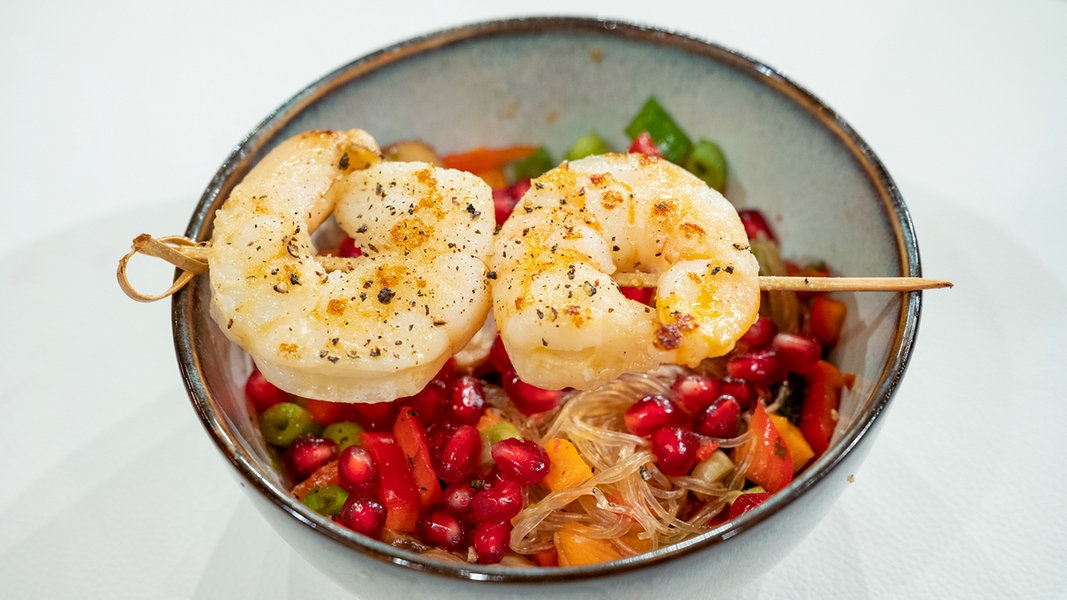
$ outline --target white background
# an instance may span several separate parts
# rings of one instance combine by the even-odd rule
[[[601,16],[659,26],[727,45],[775,67],[828,103],[874,148],[902,190],[918,232],[925,275],[954,280],[955,289],[926,293],[916,353],[870,457],[830,514],[790,556],[743,592],[739,598],[942,598],[1061,597],[1067,593],[1067,399],[1064,388],[1067,293],[1064,224],[1067,211],[1067,3],[1062,0],[892,2],[572,2],[545,0],[509,6],[502,2],[229,2],[192,0],[180,3],[107,2],[6,2],[0,12],[0,193],[5,223],[0,241],[0,583],[5,597],[120,597],[343,598],[349,595],[294,553],[255,512],[195,419],[180,383],[172,350],[168,302],[142,306],[124,298],[114,281],[115,263],[137,233],[179,234],[209,178],[236,143],[277,105],[314,79],[360,55],[412,36],[486,18],[538,14]],[[170,270],[143,268],[144,287],[167,281]]]

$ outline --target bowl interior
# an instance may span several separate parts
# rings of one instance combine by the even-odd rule
[[[474,147],[527,143],[545,144],[557,158],[578,136],[594,130],[621,149],[628,144],[622,127],[650,95],[656,96],[690,135],[715,139],[725,151],[731,169],[726,194],[738,207],[759,207],[772,219],[787,258],[823,258],[842,275],[919,275],[918,252],[907,211],[891,179],[863,141],[825,105],[769,67],[730,50],[687,37],[631,25],[594,20],[544,18],[495,22],[452,29],[406,42],[352,62],[309,86],[273,113],[237,147],[208,187],[190,222],[187,236],[209,240],[213,212],[252,165],[283,138],[311,128],[365,128],[381,143],[420,137],[444,152]],[[381,558],[462,577],[508,578],[507,569],[420,563],[420,558],[357,536],[307,510],[287,495],[246,408],[242,385],[252,365],[244,354],[223,337],[209,316],[209,289],[203,277],[174,297],[174,330],[179,359],[191,398],[208,431],[242,477],[286,512],[338,541]],[[883,409],[905,368],[918,319],[919,294],[853,294],[842,296],[850,308],[844,338],[833,358],[844,371],[856,374],[856,385],[843,404],[837,444],[792,486],[759,509],[680,548],[665,550],[608,568],[576,571],[595,574],[660,560],[674,552],[688,552],[726,539],[789,504],[793,498],[822,479],[861,438]],[[540,571],[511,569],[521,578],[560,577]]]

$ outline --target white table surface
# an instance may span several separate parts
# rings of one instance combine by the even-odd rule
[[[1067,359],[1067,242],[1067,2],[1060,0],[891,2],[575,2],[543,0],[511,8],[501,2],[381,3],[242,1],[48,3],[15,0],[0,10],[0,191],[8,225],[0,239],[0,336],[0,595],[10,598],[123,597],[336,598],[351,597],[290,549],[252,508],[195,418],[182,389],[171,344],[168,303],[140,305],[124,298],[114,281],[115,263],[137,233],[180,234],[200,193],[233,145],[276,106],[306,84],[355,57],[411,36],[485,18],[529,14],[596,15],[661,26],[733,47],[775,67],[823,99],[851,124],[885,162],[909,205],[919,237],[925,275],[954,280],[955,289],[926,293],[915,357],[870,457],[832,511],[791,555],[742,593],[740,598],[1030,598],[1067,596],[1067,396],[1063,391]],[[167,281],[170,270],[143,268],[144,286]]]

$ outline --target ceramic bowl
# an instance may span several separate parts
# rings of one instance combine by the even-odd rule
[[[729,197],[738,207],[756,206],[772,217],[787,256],[823,258],[844,275],[920,275],[918,249],[909,215],[895,184],[872,151],[832,109],[771,67],[730,49],[679,34],[625,23],[580,18],[532,18],[489,22],[453,28],[407,41],[358,59],[321,78],[285,102],[239,143],[204,192],[186,232],[192,239],[209,240],[214,211],[253,164],[282,139],[306,129],[364,127],[382,142],[414,138],[429,140],[441,151],[524,143],[544,144],[558,156],[579,135],[597,130],[618,148],[627,146],[623,126],[648,97],[654,94],[686,130],[716,139],[730,160]],[[746,584],[771,567],[819,522],[865,458],[909,359],[920,317],[920,293],[843,294],[850,309],[843,340],[832,359],[857,382],[844,399],[834,445],[789,486],[757,509],[687,542],[628,559],[595,566],[544,569],[452,564],[436,561],[362,537],[314,513],[287,494],[248,411],[242,386],[252,366],[246,356],[219,332],[209,315],[209,288],[203,276],[174,297],[173,322],[177,354],[193,408],[255,506],[286,541],[316,567],[365,598],[537,597],[602,598],[696,597]]]

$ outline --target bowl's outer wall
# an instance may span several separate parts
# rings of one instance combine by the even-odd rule
[[[424,138],[444,152],[483,145],[541,142],[556,156],[578,136],[595,130],[622,149],[626,142],[622,129],[646,98],[654,94],[693,137],[712,137],[724,148],[732,168],[726,195],[738,206],[757,206],[771,216],[787,255],[824,258],[841,274],[919,275],[918,256],[908,214],[888,175],[862,142],[829,109],[768,68],[722,48],[642,28],[571,19],[545,19],[459,28],[391,48],[351,63],[310,86],[276,111],[238,146],[211,183],[192,218],[187,235],[208,240],[212,213],[253,163],[281,139],[310,128],[366,128],[382,143],[411,138]],[[409,569],[383,565],[380,558],[400,562],[414,558],[374,542],[366,545],[359,537],[315,515],[288,497],[248,414],[241,386],[251,366],[244,354],[226,341],[209,316],[209,288],[202,278],[175,296],[174,327],[179,360],[193,402],[211,436],[235,468],[254,503],[294,547],[331,576],[358,588],[420,591],[420,578],[411,578]],[[838,432],[846,438],[794,485],[722,532],[647,559],[657,576],[650,579],[645,568],[583,583],[598,598],[604,585],[618,585],[619,597],[649,597],[666,573],[677,586],[706,590],[705,572],[726,584],[743,583],[775,562],[816,524],[867,452],[876,422]],[[918,318],[919,295],[850,295],[846,338],[833,358],[845,371],[857,374],[857,386],[844,405],[842,424],[872,419],[882,412],[904,370]],[[451,574],[477,578],[498,576],[501,571],[481,567]],[[470,583],[438,577],[433,586],[453,585],[469,591]],[[554,578],[543,570],[528,570],[525,579]],[[688,552],[705,545],[716,545],[715,552]],[[591,569],[571,574],[581,578],[600,571]]]

